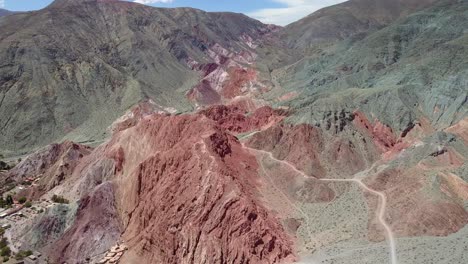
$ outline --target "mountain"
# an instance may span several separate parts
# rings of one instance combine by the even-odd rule
[[[318,44],[324,44],[344,39],[380,29],[405,16],[429,6],[438,0],[390,0],[352,0],[322,9],[304,18],[285,27],[282,34],[289,46],[296,48],[308,48]]]
[[[0,123],[3,152],[26,150],[49,143],[65,136],[76,141],[99,141],[105,137],[107,127],[133,105],[143,100],[149,100],[162,109],[183,112],[193,108],[185,94],[199,82],[201,73],[208,74],[221,64],[213,79],[224,72],[223,67],[231,67],[235,63],[247,64],[253,55],[249,53],[252,38],[267,34],[274,29],[242,14],[224,13],[209,13],[189,8],[173,9],[160,9],[119,1],[68,1],[58,0],[43,10],[10,16],[0,21],[0,98],[0,114],[3,118]],[[212,88],[205,85],[215,99],[221,98]]]
[[[0,17],[8,15],[12,13],[14,13],[8,10],[2,9],[0,7]]]
[[[338,264],[399,263],[465,263],[468,231],[468,95],[466,90],[468,62],[468,6],[465,1],[447,0],[375,1],[353,0],[321,10],[284,28],[264,24],[240,14],[205,12],[191,8],[159,9],[133,3],[108,0],[58,0],[43,10],[0,18],[0,152],[14,168],[0,171],[0,205],[8,207],[0,224],[7,224],[6,243],[15,252],[31,250],[41,252],[40,260],[55,263],[334,263]]]
[[[390,126],[396,131],[404,131],[409,124],[428,122],[436,130],[445,129],[461,121],[467,114],[466,102],[467,94],[464,85],[466,78],[467,51],[465,30],[468,7],[462,2],[452,1],[442,1],[432,8],[412,15],[357,41],[345,41],[329,49],[323,49],[314,54],[278,71],[278,81],[283,93],[293,91],[299,95],[289,105],[305,115],[302,120],[309,122],[313,120],[321,121],[328,112],[354,111],[358,109]],[[449,26],[453,24],[460,25],[456,27]]]

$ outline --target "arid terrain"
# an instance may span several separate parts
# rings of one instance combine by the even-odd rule
[[[39,11],[15,13],[0,10],[0,219],[1,263],[36,263],[261,264],[280,263],[335,264],[468,264],[468,3],[463,0],[352,0],[323,9],[285,27],[264,24],[243,14],[207,12],[189,8],[158,8],[117,0],[58,0]]]

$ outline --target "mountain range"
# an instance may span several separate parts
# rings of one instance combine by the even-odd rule
[[[114,263],[175,263],[465,263],[468,231],[468,104],[468,3],[462,0],[351,0],[318,11],[285,27],[267,25],[242,14],[204,11],[190,8],[157,8],[118,0],[57,0],[42,10],[0,17],[0,153],[14,168],[0,172],[3,196],[28,199],[35,209],[5,232],[14,251],[38,250],[51,263]]]

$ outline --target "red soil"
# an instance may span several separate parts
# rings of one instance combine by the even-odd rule
[[[376,146],[383,152],[390,150],[396,143],[397,139],[393,132],[392,128],[388,126],[383,124],[377,120],[372,124],[362,112],[356,111],[354,114],[354,118],[353,122],[356,128],[357,128],[362,132],[367,132],[373,139]]]
[[[453,126],[450,127],[446,129],[447,132],[452,133],[462,138],[466,145],[467,143],[468,145],[468,117],[463,119],[462,120]]]
[[[253,148],[267,151],[273,153],[274,157],[280,160],[285,160],[295,165],[300,170],[309,175],[319,178],[323,177],[325,174],[325,170],[322,166],[319,154],[324,148],[322,135],[320,130],[309,125],[303,124],[295,126],[282,125],[274,126],[252,136],[252,138],[248,140],[247,145]]]
[[[431,188],[431,183],[427,181],[426,175],[418,167],[406,170],[387,170],[375,176],[367,186],[377,191],[384,192],[387,197],[386,219],[391,226],[394,233],[399,237],[424,236],[445,236],[457,232],[468,223],[468,213],[460,202],[460,197],[453,197],[449,199],[444,198],[440,199],[426,194],[427,190]],[[378,222],[376,221],[374,212],[370,212],[369,231],[369,237],[373,240],[380,241],[384,239]],[[431,191],[440,194],[447,191],[444,183],[441,187]],[[375,197],[369,197],[370,208],[376,208],[377,205]],[[442,195],[437,195],[435,197],[445,197]],[[463,192],[460,189],[458,193]]]
[[[226,98],[231,99],[235,97],[243,94],[242,88],[248,86],[249,82],[256,80],[257,76],[257,72],[253,69],[244,69],[240,67],[233,67],[228,70],[229,78],[223,85],[222,96]]]
[[[215,105],[207,108],[199,113],[218,123],[222,128],[232,132],[241,133],[265,128],[281,122],[287,114],[285,111],[272,109],[273,108],[267,106],[259,108],[250,115],[244,110],[236,106]]]
[[[142,119],[137,125],[116,133],[108,143],[99,147],[79,165],[71,178],[64,186],[77,186],[81,182],[86,182],[86,188],[101,184],[91,179],[111,180],[114,187],[115,207],[122,226],[122,238],[129,247],[129,251],[123,256],[122,263],[247,263],[284,263],[294,260],[293,239],[285,231],[279,221],[263,204],[259,196],[258,188],[261,180],[257,173],[258,167],[255,157],[244,150],[238,140],[214,121],[200,114],[192,115],[171,116],[155,114]],[[80,242],[71,243],[90,236],[86,227],[93,227],[92,232],[101,233],[93,228],[108,230],[100,224],[117,218],[111,214],[92,213],[84,204],[79,210],[77,219],[68,233],[53,247],[66,253],[55,257],[61,261],[71,260],[84,245]],[[103,203],[102,199],[95,200],[94,191],[87,195],[90,203],[96,208]],[[81,257],[89,255],[92,250],[86,249]],[[107,169],[100,164],[114,163]],[[106,179],[110,168],[112,176]],[[101,217],[96,219],[91,214]]]
[[[142,119],[147,116],[156,113],[164,113],[165,111],[150,101],[142,101],[135,106],[131,108],[129,112],[114,122],[112,126],[112,132],[116,132],[124,130],[134,126]]]

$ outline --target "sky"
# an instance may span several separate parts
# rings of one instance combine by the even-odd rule
[[[126,0],[133,2],[159,7],[192,7],[208,11],[226,11],[242,13],[269,24],[286,25],[310,14],[324,7],[344,2],[346,0]],[[37,10],[45,7],[54,0],[0,0],[0,8],[3,8],[14,11],[24,11]]]

